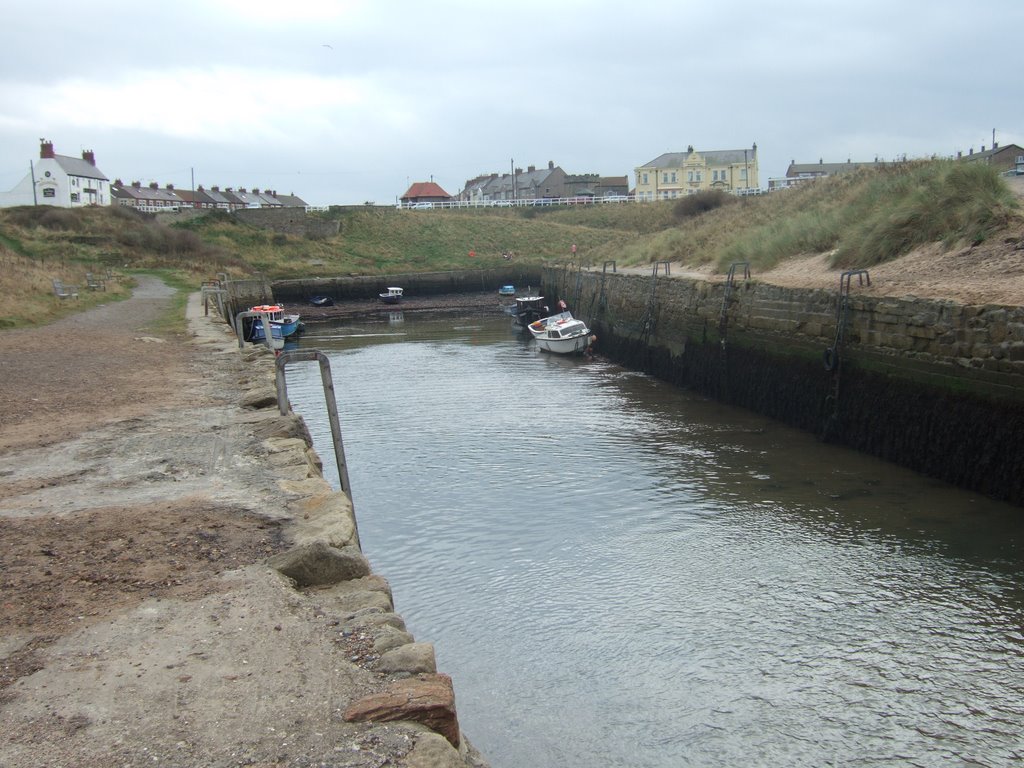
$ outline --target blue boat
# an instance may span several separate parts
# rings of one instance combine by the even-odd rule
[[[300,315],[284,315],[283,308],[278,305],[260,305],[252,307],[250,311],[269,314],[272,338],[283,339],[295,334],[302,329]],[[265,341],[265,334],[261,318],[246,318],[246,325],[245,340],[257,343]]]

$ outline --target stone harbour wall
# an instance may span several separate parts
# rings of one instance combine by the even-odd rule
[[[374,276],[358,275],[281,280],[272,283],[272,293],[275,301],[304,303],[312,296],[325,295],[337,300],[356,300],[375,299],[390,286],[401,286],[408,297],[434,295],[495,291],[501,286],[510,284],[522,289],[529,285],[539,286],[541,277],[539,268],[527,266],[510,266],[501,268],[383,275]]]
[[[588,321],[598,337],[597,351],[613,360],[722,401],[747,408],[840,443],[966,488],[1024,505],[1024,379],[1024,308],[993,305],[967,306],[948,301],[873,296],[854,276],[843,308],[837,291],[784,288],[747,279],[735,282],[727,294],[726,284],[664,275],[632,275],[565,268],[547,268],[541,281],[546,296],[565,299],[574,313]]]

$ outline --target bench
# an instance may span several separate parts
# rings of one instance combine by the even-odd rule
[[[52,282],[54,295],[58,298],[62,300],[69,298],[69,297],[78,299],[78,286],[70,285],[65,285],[61,280],[53,279]]]
[[[92,273],[86,273],[86,277],[87,287],[91,290],[106,290],[105,280],[97,277]]]

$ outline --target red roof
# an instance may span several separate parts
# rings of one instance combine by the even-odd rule
[[[412,184],[408,190],[402,197],[403,200],[428,198],[449,200],[452,197],[437,184],[433,182],[418,182]]]

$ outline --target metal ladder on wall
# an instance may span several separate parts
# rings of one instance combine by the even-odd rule
[[[823,358],[825,370],[831,373],[830,390],[825,401],[825,419],[822,438],[826,440],[838,429],[839,417],[840,373],[841,349],[844,339],[848,315],[849,296],[853,277],[857,277],[860,285],[870,285],[870,277],[867,269],[857,269],[842,272],[836,308],[836,333],[832,346],[826,348]]]
[[[613,260],[603,262],[602,272],[598,292],[593,295],[588,313],[588,319],[592,323],[605,317],[607,310],[606,281],[609,263],[612,268],[612,273],[616,273],[616,262]],[[595,303],[596,305],[596,314],[595,311]]]
[[[719,334],[721,347],[724,352],[726,345],[726,338],[728,322],[728,311],[735,283],[735,278],[737,267],[742,267],[744,280],[750,280],[750,274],[749,262],[735,262],[730,266],[725,283],[723,298],[719,322]]]
[[[656,312],[656,295],[657,279],[660,267],[664,265],[664,272],[666,276],[670,276],[670,262],[666,261],[660,261],[653,264],[652,274],[648,299],[644,314],[640,323],[640,335],[639,340],[641,344],[646,345],[649,340],[650,335],[654,329]]]

